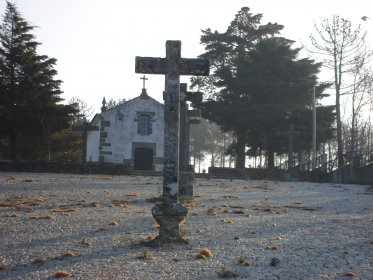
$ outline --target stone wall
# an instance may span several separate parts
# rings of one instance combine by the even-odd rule
[[[286,170],[277,169],[257,168],[249,168],[241,169],[229,168],[213,167],[209,167],[209,176],[213,178],[230,178],[239,179],[262,180],[280,180],[278,181],[287,180],[307,181],[314,182],[328,182],[328,177],[325,172],[317,171],[310,172],[306,171],[301,172],[296,170],[295,169],[291,175],[291,177]]]
[[[283,180],[285,177],[285,171],[277,169],[259,169],[251,168],[239,169],[233,168],[213,167],[209,167],[208,172],[210,177],[221,178],[232,178],[243,179],[247,178],[253,180],[261,180],[265,179],[270,180]]]
[[[335,183],[343,183],[364,184],[373,184],[373,164],[361,167],[352,168],[350,164],[338,169],[333,171],[329,173],[329,181]]]

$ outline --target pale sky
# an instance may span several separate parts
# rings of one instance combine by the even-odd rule
[[[42,43],[38,50],[38,54],[43,54],[57,59],[58,78],[62,80],[63,99],[69,100],[72,96],[81,98],[99,112],[103,97],[116,99],[123,98],[130,99],[140,95],[142,86],[141,74],[135,74],[135,56],[144,56],[165,57],[165,41],[170,40],[182,40],[181,56],[187,58],[193,58],[204,52],[204,48],[200,43],[201,29],[209,28],[224,32],[240,8],[246,6],[250,8],[253,14],[263,13],[262,25],[268,22],[281,24],[285,26],[281,35],[305,45],[309,45],[309,36],[314,30],[314,21],[319,22],[322,17],[330,18],[335,13],[350,20],[356,26],[360,23],[368,32],[369,44],[373,47],[373,6],[371,0],[342,1],[338,0],[315,0],[311,1],[291,0],[190,0],[186,1],[170,0],[143,0],[139,1],[123,0],[13,0],[23,16],[31,25],[38,26],[33,32],[38,42]],[[164,75],[147,75],[148,80],[146,86],[149,95],[161,102],[164,88]],[[0,13],[4,16],[5,0],[0,0]],[[182,76],[181,81],[189,83],[189,76]],[[372,18],[364,22],[360,19],[363,15]]]

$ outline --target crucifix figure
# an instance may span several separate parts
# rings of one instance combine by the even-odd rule
[[[185,221],[187,213],[187,209],[178,202],[179,157],[179,133],[180,119],[179,115],[180,99],[180,75],[209,75],[209,61],[205,59],[195,59],[181,58],[181,41],[166,41],[166,58],[140,57],[136,57],[136,63],[135,72],[147,74],[165,74],[164,111],[165,128],[164,133],[164,164],[163,187],[163,203],[152,208],[152,212],[153,216],[160,225],[160,232],[157,241],[162,242],[174,242],[182,241],[179,228],[180,224]]]

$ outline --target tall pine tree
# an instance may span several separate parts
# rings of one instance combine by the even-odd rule
[[[34,28],[21,16],[14,4],[7,2],[5,13],[0,29],[0,135],[6,138],[10,152],[9,156],[14,159],[22,156],[19,152],[21,146],[25,144],[29,135],[36,136],[46,139],[48,139],[52,133],[61,129],[68,127],[72,114],[76,114],[77,110],[74,106],[60,104],[63,99],[59,96],[63,93],[60,89],[61,80],[55,79],[57,72],[54,68],[56,60],[45,55],[39,55],[37,52],[37,47],[39,43],[35,41],[35,37],[30,33]]]
[[[246,147],[250,147],[251,152],[260,150],[266,152],[269,167],[274,167],[274,153],[285,153],[287,148],[287,135],[290,125],[297,125],[296,121],[302,120],[301,116],[307,115],[310,111],[312,104],[312,89],[315,84],[320,65],[308,59],[297,59],[299,49],[291,49],[292,41],[274,36],[282,30],[283,26],[271,23],[260,25],[262,14],[252,15],[250,9],[245,7],[241,9],[225,33],[212,32],[208,29],[203,31],[201,42],[205,45],[206,53],[200,56],[211,60],[214,72],[209,78],[193,78],[193,86],[197,86],[212,94],[200,105],[204,117],[217,123],[226,131],[232,131],[237,139],[233,148],[236,155],[236,168],[245,168]],[[319,86],[317,98],[322,98],[322,92],[327,85]],[[307,148],[312,138],[309,136],[309,141],[303,142],[303,149]],[[334,108],[330,107],[327,111],[327,115],[331,115]],[[302,131],[303,136],[310,133]],[[331,127],[331,122],[326,127]]]
[[[278,33],[282,30],[283,26],[276,24],[269,23],[265,25],[261,25],[262,14],[251,14],[249,8],[243,7],[237,14],[225,32],[219,33],[218,31],[212,32],[211,29],[202,30],[201,42],[205,47],[206,52],[200,57],[209,59],[213,74],[206,78],[197,77],[192,79],[192,87],[197,86],[204,92],[210,93],[208,101],[204,103],[202,112],[205,118],[215,122],[225,131],[232,131],[237,140],[235,149],[236,151],[236,168],[245,168],[245,153],[247,125],[247,117],[244,112],[246,102],[243,90],[239,90],[231,91],[225,84],[236,84],[236,77],[240,61],[248,56],[249,52],[253,50],[258,42],[264,38],[271,37]]]

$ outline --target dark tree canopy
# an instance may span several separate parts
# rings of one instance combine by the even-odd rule
[[[299,49],[292,49],[293,42],[284,38],[273,36],[280,32],[283,26],[271,23],[260,25],[261,15],[252,15],[247,8],[242,8],[225,33],[211,32],[210,28],[202,32],[201,42],[205,45],[206,53],[200,56],[210,59],[213,66],[214,72],[208,79],[195,78],[192,85],[211,91],[209,97],[200,105],[204,117],[215,122],[226,131],[232,131],[237,139],[234,149],[237,156],[236,166],[242,169],[245,165],[246,146],[250,148],[249,153],[258,150],[267,151],[269,168],[273,166],[274,153],[285,154],[287,147],[287,132],[292,124],[297,129],[306,129],[302,133],[303,139],[301,148],[305,149],[309,147],[312,137],[307,142],[305,138],[309,131],[313,130],[304,123],[305,117],[311,113],[313,87],[315,86],[320,65],[309,59],[298,59]],[[318,99],[322,98],[322,91],[329,85],[323,84],[318,87],[317,94]],[[328,112],[328,119],[332,118],[333,107],[323,108],[324,113]],[[332,123],[325,123],[326,127],[330,130]]]
[[[56,60],[45,55],[39,55],[37,52],[37,47],[39,43],[35,41],[35,36],[30,32],[34,29],[20,14],[15,5],[7,2],[5,13],[0,29],[0,127],[1,135],[7,139],[7,145],[10,151],[10,158],[23,157],[19,153],[21,145],[26,145],[25,141],[30,135],[34,136],[47,137],[54,132],[69,126],[71,115],[77,112],[75,106],[59,104],[63,99],[59,96],[63,93],[60,89],[61,80],[55,79],[57,72],[54,68]]]

